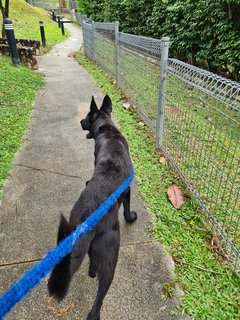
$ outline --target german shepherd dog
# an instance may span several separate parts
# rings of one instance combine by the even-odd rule
[[[89,131],[87,135],[88,139],[93,138],[95,141],[95,168],[92,178],[86,184],[85,188],[76,202],[70,214],[69,223],[62,215],[58,233],[57,241],[58,243],[66,237],[93,212],[115,191],[130,174],[130,170],[131,162],[127,142],[123,136],[111,120],[112,104],[111,99],[106,95],[99,110],[93,97],[90,106],[90,110],[85,119],[81,120],[82,129]],[[130,210],[130,187],[129,187],[107,213],[93,230],[77,241],[72,252],[68,255],[53,269],[48,282],[48,289],[50,294],[59,300],[63,299],[67,292],[73,276],[80,266],[87,252],[90,259],[89,276],[93,278],[97,276],[98,280],[98,289],[96,298],[92,308],[87,317],[87,320],[100,320],[100,310],[105,296],[112,282],[118,257],[120,242],[120,237],[118,213],[119,207],[123,202],[125,220],[130,223],[134,222],[137,218],[136,212]]]

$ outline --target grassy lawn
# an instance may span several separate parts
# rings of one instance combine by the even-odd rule
[[[211,244],[211,233],[204,223],[204,215],[185,189],[186,201],[181,210],[175,210],[169,202],[166,193],[168,187],[174,182],[181,185],[169,164],[160,164],[159,159],[159,152],[155,147],[155,140],[151,132],[146,126],[142,126],[137,114],[122,107],[124,100],[123,95],[109,77],[103,71],[81,54],[77,54],[77,59],[92,76],[104,92],[110,95],[113,101],[115,115],[125,136],[129,142],[140,192],[149,210],[156,218],[155,228],[152,232],[152,237],[165,244],[168,250],[172,255],[176,263],[176,280],[185,293],[181,306],[182,313],[190,315],[192,319],[201,320],[209,319],[213,320],[220,319],[239,319],[240,313],[240,299],[239,295],[240,285],[239,278],[226,267],[223,260],[218,256]]]
[[[61,29],[57,27],[57,23],[52,21],[48,12],[40,8],[32,6],[27,3],[23,0],[10,0],[10,10],[9,17],[13,23],[15,35],[16,38],[33,39],[41,41],[40,31],[39,24],[39,20],[44,22],[46,42],[47,45],[45,51],[50,50],[55,44],[60,42],[67,38],[69,34],[67,30],[65,30],[65,37],[61,33]],[[2,25],[2,18],[0,15],[0,25]]]
[[[0,191],[5,180],[15,154],[22,142],[22,138],[31,117],[32,107],[36,96],[36,92],[43,84],[43,76],[33,72],[29,69],[25,67],[14,67],[10,58],[6,57],[0,57],[0,75],[1,73],[0,82]]]

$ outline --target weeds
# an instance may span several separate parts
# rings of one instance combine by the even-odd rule
[[[1,75],[0,80],[0,191],[9,171],[16,152],[22,143],[23,135],[28,125],[31,115],[33,102],[35,101],[36,92],[43,84],[43,76],[39,74],[34,73],[26,67],[17,67],[13,66],[10,57],[0,57],[0,71]]]

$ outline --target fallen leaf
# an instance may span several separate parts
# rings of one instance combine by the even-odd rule
[[[74,52],[72,52],[68,54],[68,57],[73,58],[75,58],[75,54],[77,53]]]
[[[173,185],[168,188],[167,192],[169,199],[171,202],[174,208],[178,209],[182,208],[181,207],[184,203],[184,195],[183,191],[181,187],[173,184]]]
[[[240,240],[240,231],[239,231],[234,238],[234,240]]]
[[[145,123],[140,121],[138,124],[141,126],[145,126]]]
[[[123,107],[128,110],[130,108],[130,104],[131,103],[127,102],[123,104]]]
[[[73,303],[69,306],[66,306],[66,307],[59,309],[61,308],[57,308],[52,306],[48,306],[47,311],[48,309],[48,312],[52,313],[58,316],[59,317],[61,317],[67,314],[68,313],[69,313],[75,309],[76,309],[77,305]]]
[[[163,156],[160,156],[159,160],[161,164],[166,164],[167,163],[167,159]]]

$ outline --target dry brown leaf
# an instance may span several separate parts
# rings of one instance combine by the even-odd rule
[[[68,54],[68,57],[73,58],[75,58],[76,53],[74,52],[72,52]]]
[[[123,106],[127,111],[130,107],[130,104],[131,103],[127,102],[123,104]]]
[[[66,307],[59,309],[60,308],[56,308],[52,306],[48,306],[47,310],[52,313],[56,314],[59,317],[61,317],[65,315],[75,309],[76,309],[77,305],[73,303],[69,306],[66,306]]]
[[[141,126],[145,126],[145,123],[140,121],[138,124]]]
[[[166,158],[164,156],[160,156],[159,160],[161,164],[166,164],[167,162]]]
[[[183,191],[181,187],[173,184],[173,185],[168,188],[167,192],[169,199],[174,207],[174,208],[178,209],[182,208],[181,207],[184,203],[184,195]]]

